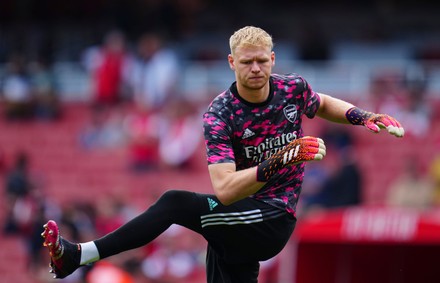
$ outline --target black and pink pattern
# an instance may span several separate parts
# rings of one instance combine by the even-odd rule
[[[346,113],[346,117],[349,122],[354,125],[364,125],[365,121],[371,118],[374,114],[370,112],[363,110],[357,107],[351,107]]]
[[[228,162],[235,162],[237,170],[254,167],[287,145],[292,140],[303,137],[302,120],[304,115],[312,119],[319,108],[319,95],[315,93],[304,79],[296,74],[279,75],[274,73],[270,79],[271,88],[268,100],[263,103],[255,104],[247,102],[239,96],[235,83],[226,91],[217,96],[210,105],[204,115],[204,133],[207,152],[208,164]],[[304,173],[304,164],[300,164],[281,169],[252,197],[286,210],[295,216],[296,206],[301,189]]]

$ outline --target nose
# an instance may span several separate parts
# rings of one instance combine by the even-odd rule
[[[258,63],[259,62],[253,61],[251,71],[254,73],[258,73],[260,71],[260,67]]]

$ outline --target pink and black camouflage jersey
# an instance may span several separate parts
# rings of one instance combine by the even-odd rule
[[[208,164],[235,162],[237,171],[256,166],[295,139],[303,137],[302,120],[305,114],[309,119],[314,117],[319,107],[320,102],[319,95],[313,91],[308,83],[300,76],[296,74],[288,74],[284,75],[272,74],[270,80],[270,93],[266,102],[256,104],[248,102],[239,96],[235,81],[228,90],[220,94],[212,101],[203,117],[204,123],[204,132]],[[282,209],[296,217],[296,208],[304,175],[304,163],[283,168],[276,174],[256,193],[251,197]]]

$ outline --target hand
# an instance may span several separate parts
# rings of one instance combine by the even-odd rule
[[[377,114],[370,112],[366,111],[356,107],[351,107],[346,113],[346,117],[349,122],[354,125],[363,125],[372,131],[376,133],[380,132],[380,128],[386,128],[389,133],[397,137],[404,137],[404,130],[400,123],[394,118],[386,114]]]
[[[258,165],[257,172],[257,180],[263,182],[267,181],[279,170],[284,167],[301,163],[306,161],[321,160],[326,154],[326,149],[323,139],[307,136],[295,140],[291,142],[285,147]]]
[[[286,147],[275,155],[282,155],[282,159],[283,165],[292,165],[301,163],[307,161],[318,160],[322,160],[326,153],[326,148],[323,140],[319,138],[308,136],[301,138],[297,139],[289,143]]]
[[[386,128],[388,132],[389,133],[397,137],[403,137],[404,135],[404,129],[398,121],[394,118],[388,115],[384,114],[373,114],[372,116],[364,121],[364,126],[368,128],[370,130],[377,133],[382,129]]]

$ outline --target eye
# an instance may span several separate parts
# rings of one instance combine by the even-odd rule
[[[270,61],[267,59],[260,59],[262,60],[258,60],[259,65],[260,64],[264,64]]]

